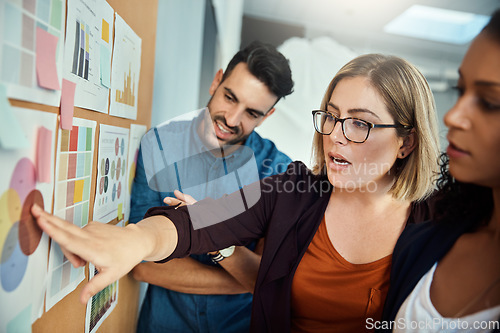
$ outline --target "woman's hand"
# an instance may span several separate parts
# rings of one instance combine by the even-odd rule
[[[63,220],[44,211],[39,206],[34,205],[31,210],[39,225],[51,238],[59,244],[64,254],[75,268],[83,266],[88,262],[92,262],[99,272],[84,287],[80,296],[80,302],[85,303],[91,297],[111,283],[117,280],[129,272],[132,268],[143,260],[161,260],[171,254],[177,243],[177,232],[169,220],[161,216],[156,216],[143,220],[137,224],[130,224],[125,227],[121,227],[97,222],[90,222],[85,227],[80,228],[67,221]],[[161,243],[168,240],[169,244]]]

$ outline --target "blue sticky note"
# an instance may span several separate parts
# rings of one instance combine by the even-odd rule
[[[105,45],[101,44],[100,53],[100,76],[101,84],[106,87],[110,89],[110,72],[111,62],[110,51]]]
[[[30,144],[19,122],[14,115],[11,107],[7,97],[7,93],[6,86],[0,83],[0,119],[3,121],[0,121],[0,145],[5,149],[19,149],[28,148]]]

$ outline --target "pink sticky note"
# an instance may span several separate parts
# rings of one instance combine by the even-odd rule
[[[74,108],[74,100],[76,84],[63,78],[62,84],[61,99],[61,112],[60,127],[63,129],[70,130],[72,129]]]
[[[37,27],[36,34],[36,72],[39,86],[48,89],[59,90],[60,86],[57,72],[56,59],[56,54],[58,38],[39,27]]]
[[[52,142],[52,131],[42,126],[38,130],[36,160],[37,180],[38,182],[49,183],[51,182],[51,159],[52,155],[51,152],[53,147]]]

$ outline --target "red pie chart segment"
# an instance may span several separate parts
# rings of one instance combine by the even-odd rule
[[[43,198],[41,193],[37,190],[32,190],[27,196],[25,200],[23,205],[19,227],[19,240],[21,249],[24,254],[28,256],[35,252],[38,246],[42,236],[43,231],[41,230],[31,212],[31,208],[35,203],[43,209],[44,207]]]

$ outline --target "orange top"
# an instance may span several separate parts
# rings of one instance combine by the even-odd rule
[[[380,320],[384,303],[388,289],[392,254],[371,263],[363,264],[353,264],[345,260],[335,249],[328,236],[324,217],[319,228],[299,264],[292,283],[292,332],[361,332],[366,331],[366,319]]]

